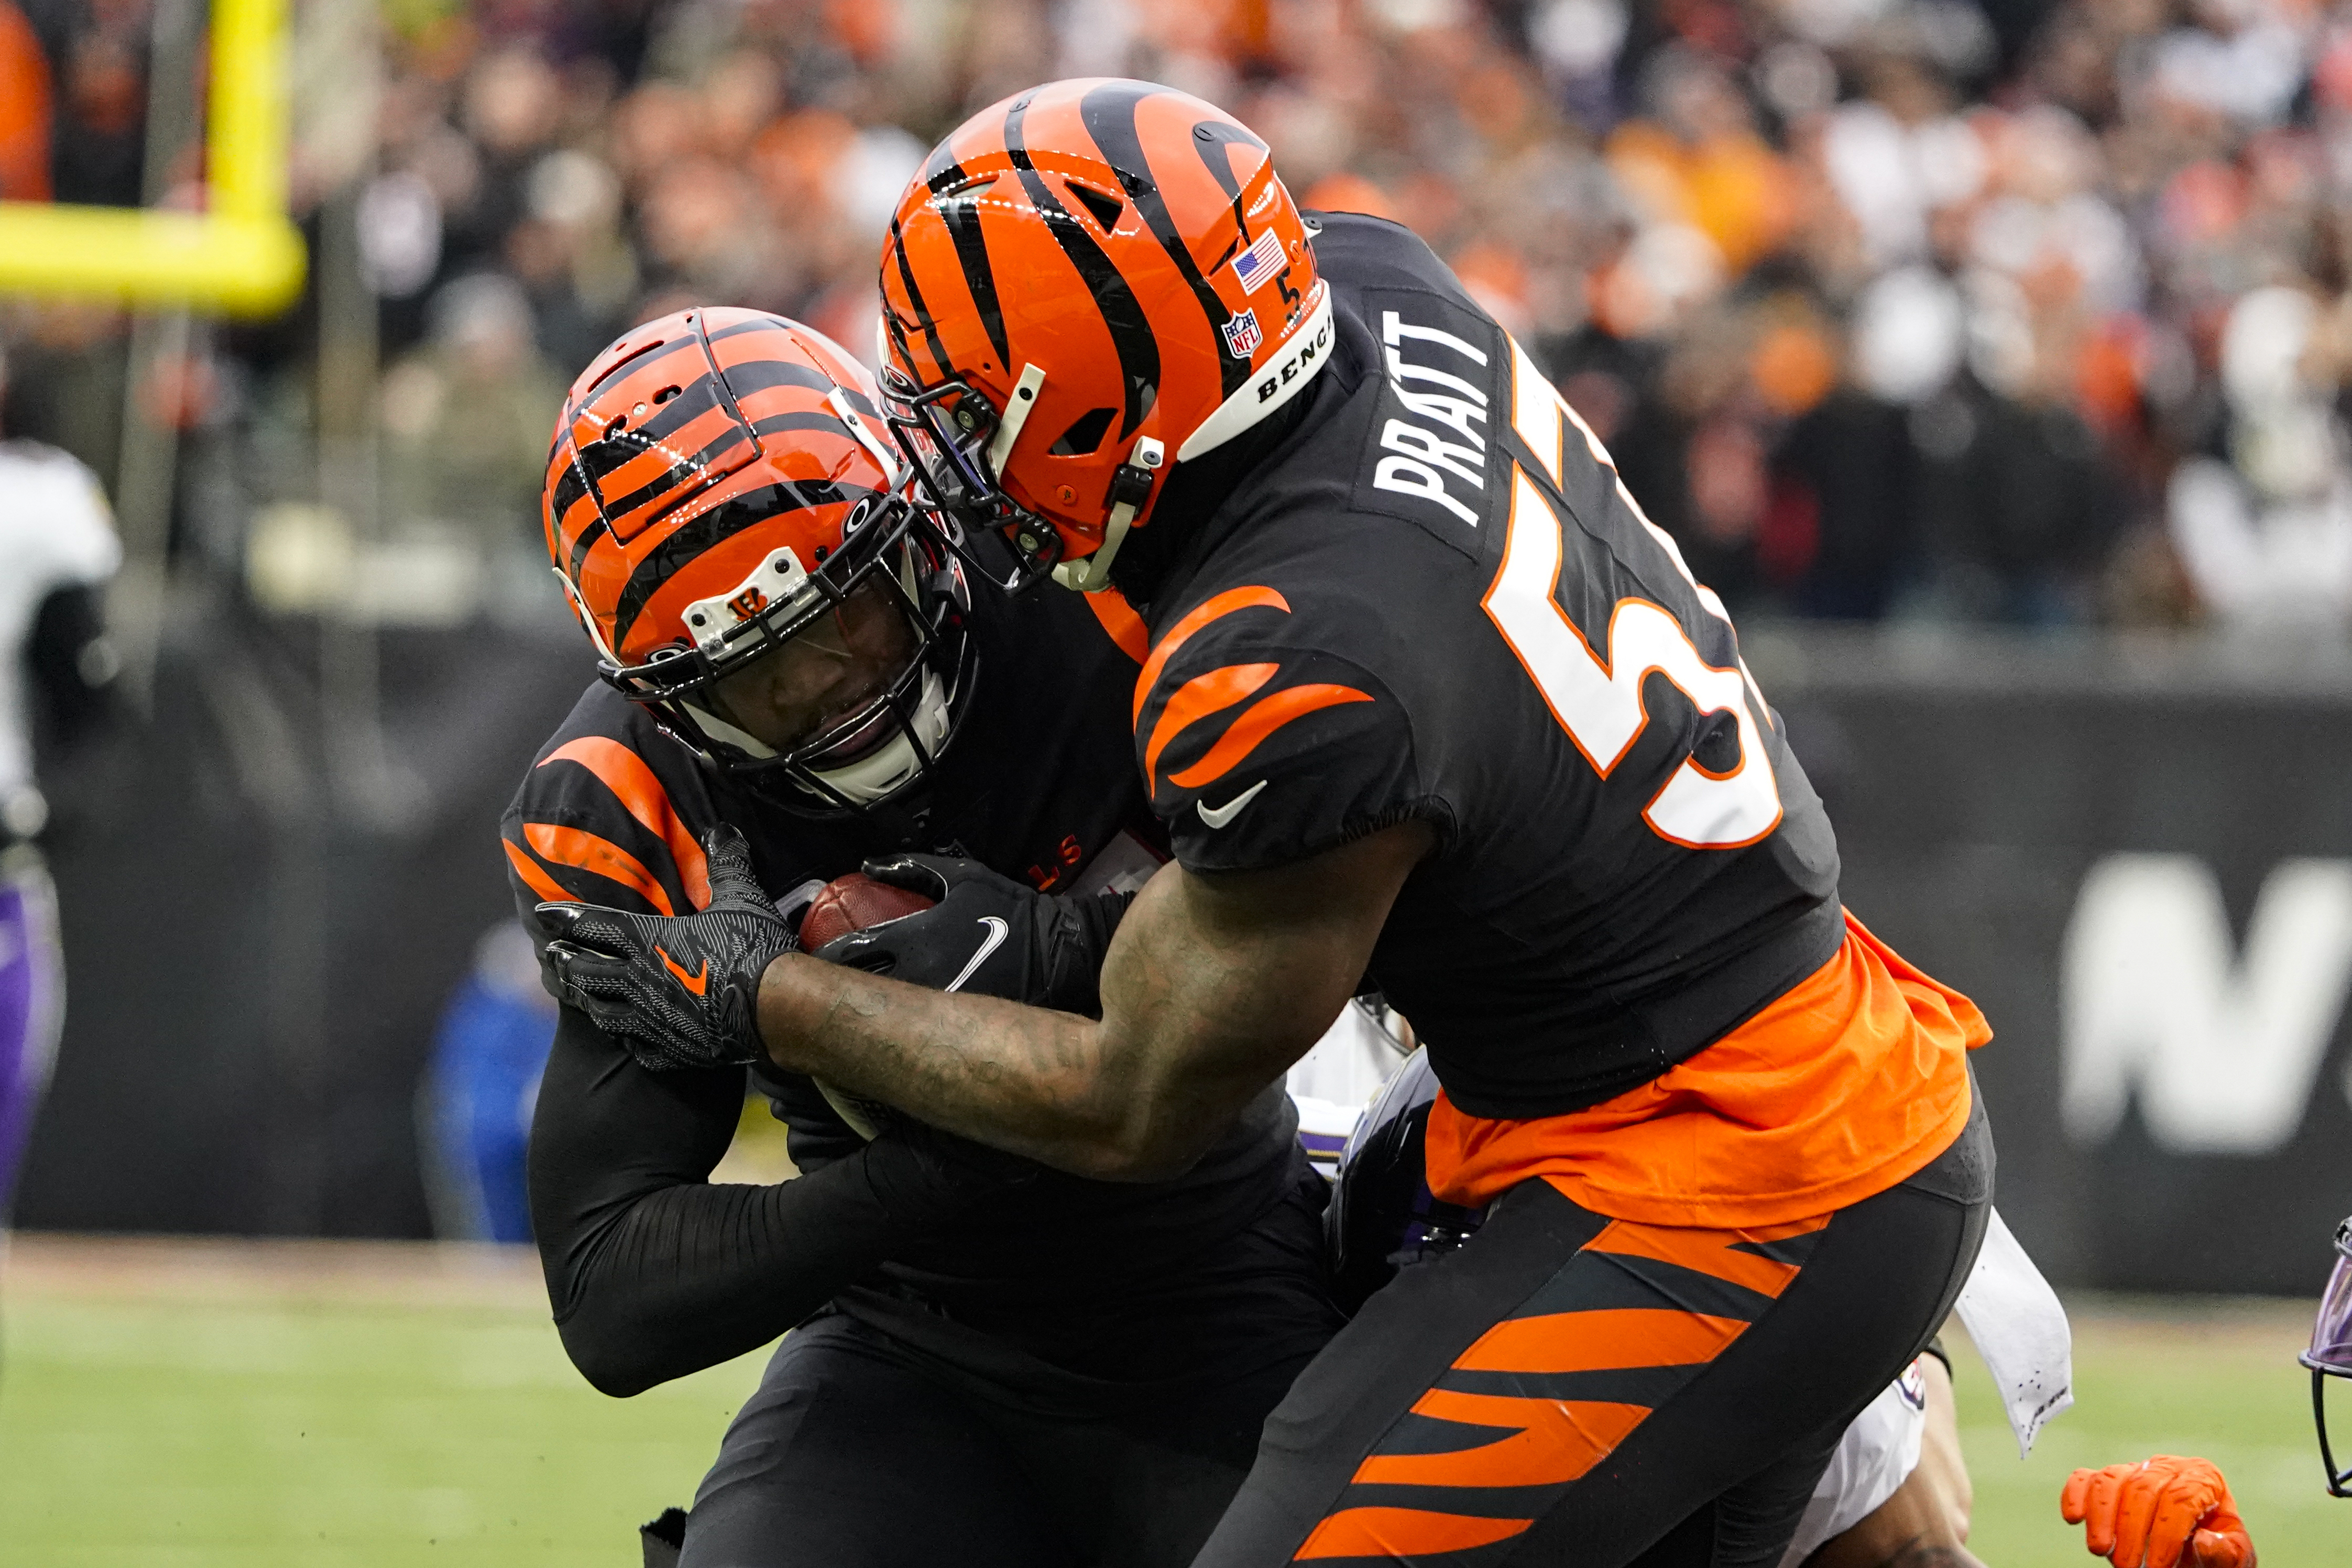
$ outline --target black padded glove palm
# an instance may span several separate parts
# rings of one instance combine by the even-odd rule
[[[1133,894],[1113,893],[1070,895],[1043,894],[971,860],[907,853],[866,861],[863,872],[877,881],[938,897],[935,907],[835,939],[815,951],[814,956],[931,988],[982,994],[1089,1016],[1100,1015],[1099,972],[1109,941]]]
[[[757,883],[743,836],[731,826],[720,825],[705,838],[711,897],[707,909],[679,916],[643,915],[586,904],[541,903],[537,911],[554,934],[544,952],[543,977],[551,992],[621,1040],[641,1065],[655,1071],[749,1063],[766,1056],[755,1017],[761,976],[774,957],[797,946],[793,934]]]

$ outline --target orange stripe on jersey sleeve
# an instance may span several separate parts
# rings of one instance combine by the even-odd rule
[[[1579,1479],[1618,1446],[1652,1411],[1635,1404],[1475,1394],[1439,1388],[1427,1391],[1412,1406],[1413,1413],[1444,1421],[1517,1429],[1499,1440],[1462,1450],[1436,1453],[1376,1454],[1362,1460],[1350,1483],[1474,1487],[1550,1486]]]
[[[1369,694],[1347,685],[1312,684],[1286,688],[1257,702],[1229,727],[1201,762],[1185,770],[1170,776],[1171,782],[1188,789],[1215,782],[1247,758],[1266,737],[1285,725],[1309,713],[1334,706],[1374,700]]]
[[[646,867],[626,851],[598,836],[581,830],[538,822],[527,822],[523,831],[531,849],[547,861],[577,867],[633,889],[665,916],[675,914],[670,898]]]
[[[1399,1507],[1349,1508],[1328,1516],[1318,1523],[1292,1561],[1358,1557],[1403,1559],[1466,1550],[1511,1538],[1528,1529],[1533,1520],[1481,1517]]]
[[[1452,1364],[1458,1370],[1558,1374],[1640,1367],[1703,1364],[1710,1361],[1749,1325],[1741,1320],[1670,1309],[1594,1309],[1506,1320],[1488,1330]]]
[[[1135,690],[1133,721],[1139,723],[1150,689],[1171,658],[1199,631],[1225,615],[1251,607],[1271,607],[1289,613],[1287,601],[1278,592],[1265,586],[1252,585],[1228,590],[1213,597],[1181,618],[1151,651],[1139,674]]]
[[[574,895],[563,888],[530,858],[528,854],[512,841],[502,838],[500,841],[512,866],[523,883],[546,902],[574,902]]]
[[[1151,733],[1143,762],[1147,780],[1156,778],[1158,761],[1166,746],[1184,729],[1201,718],[1242,702],[1261,688],[1281,667],[1274,663],[1223,666],[1186,683],[1170,698]]]
[[[1141,618],[1116,589],[1106,589],[1080,595],[1106,632],[1121,651],[1140,664],[1150,656],[1149,632]]]
[[[1614,1220],[1583,1249],[1592,1252],[1645,1258],[1692,1269],[1776,1299],[1800,1271],[1798,1265],[1737,1249],[1737,1243],[1780,1239],[1751,1231],[1674,1228]],[[1825,1218],[1803,1228],[1817,1228],[1827,1221]]]
[[[549,755],[539,766],[567,760],[581,765],[601,780],[639,823],[667,842],[688,897],[696,909],[707,908],[710,899],[706,854],[677,816],[663,786],[642,757],[610,737],[592,736],[573,739]]]

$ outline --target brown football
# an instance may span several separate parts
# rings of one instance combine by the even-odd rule
[[[800,945],[803,951],[814,951],[838,937],[932,907],[936,901],[919,893],[879,883],[857,872],[835,879],[818,893],[805,912],[800,929]]]

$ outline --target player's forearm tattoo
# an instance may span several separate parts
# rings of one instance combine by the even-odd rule
[[[1213,883],[1168,868],[1139,894],[1112,942],[1099,977],[1103,1021],[988,998],[927,990],[793,953],[780,957],[764,974],[758,1017],[769,1055],[779,1065],[895,1106],[932,1125],[1082,1175],[1144,1181],[1179,1174],[1328,1027],[1360,976],[1397,887],[1432,845],[1428,829],[1408,822],[1250,883]]]
[[[858,1094],[883,1100],[931,1124],[1058,1164],[1083,1163],[1082,1145],[1108,1131],[1100,1125],[1097,1026],[1087,1019],[985,998],[946,995],[794,955],[771,967],[761,989],[761,1024],[773,1059],[787,1069],[813,1073]]]

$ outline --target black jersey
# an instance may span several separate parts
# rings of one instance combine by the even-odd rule
[[[1520,349],[1410,231],[1373,218],[1328,214],[1314,244],[1336,305],[1330,356],[1289,434],[1196,527],[1145,595],[1153,643],[1134,733],[1139,763],[1181,862],[1205,872],[1277,866],[1411,817],[1433,825],[1441,846],[1406,882],[1372,956],[1372,977],[1422,1034],[1452,1099],[1473,1115],[1517,1118],[1560,1113],[1622,1092],[1690,1056],[1829,959],[1842,938],[1834,839],[1820,803],[1743,664],[1729,619],[1622,486],[1601,444]]]
[[[534,907],[542,900],[580,899],[646,913],[681,913],[709,899],[698,839],[722,821],[745,832],[762,884],[776,898],[856,869],[863,856],[904,846],[961,854],[1048,890],[1069,886],[1107,851],[1153,866],[1131,833],[1159,839],[1125,745],[1136,669],[1077,596],[1045,590],[1009,600],[984,591],[971,612],[980,658],[971,709],[933,777],[931,810],[916,842],[892,841],[862,819],[817,821],[782,810],[705,764],[642,708],[601,684],[590,688],[531,768],[503,822],[504,850],[525,924],[544,942]],[[1192,1171],[1169,1183],[1098,1183],[1047,1170],[953,1224],[908,1238],[861,1288],[841,1291],[838,1304],[906,1335],[940,1328],[942,1354],[970,1348],[943,1323],[1003,1338],[1053,1364],[1106,1377],[1161,1375],[1166,1363],[1131,1343],[1147,1322],[1219,1310],[1197,1300],[1202,1280],[1219,1274],[1203,1253],[1237,1237],[1312,1180],[1296,1140],[1296,1113],[1278,1087],[1259,1097]],[[741,1071],[647,1073],[613,1045],[605,1068],[575,1064],[559,1077],[582,1104],[541,1103],[534,1135],[533,1211],[561,1321],[582,1270],[646,1248],[608,1245],[602,1233],[646,1192],[696,1180],[718,1158],[743,1100]],[[791,1154],[804,1175],[860,1154],[864,1145],[806,1077],[761,1067],[751,1077],[788,1125]],[[630,1170],[595,1170],[608,1128],[630,1124],[625,1107],[606,1102],[634,1095],[705,1144],[698,1164],[663,1151],[609,1152]],[[584,1154],[543,1166],[537,1145],[558,1139]],[[725,1077],[732,1093],[669,1081]],[[696,1364],[685,1354],[660,1362],[666,1372]],[[1312,1310],[1293,1316],[1326,1333]],[[730,1220],[744,1247],[753,1228]]]

